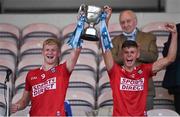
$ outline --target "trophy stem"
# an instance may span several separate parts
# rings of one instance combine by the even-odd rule
[[[89,26],[94,28],[94,23],[90,23]]]

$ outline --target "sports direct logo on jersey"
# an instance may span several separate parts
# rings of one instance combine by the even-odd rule
[[[138,80],[133,80],[126,78],[121,78],[120,85],[120,90],[133,91],[142,91],[144,88],[144,78],[142,78]]]
[[[56,89],[56,77],[52,77],[54,78],[47,79],[45,82],[32,86],[32,93],[33,97],[35,97],[41,94],[42,94],[47,90],[51,90]]]

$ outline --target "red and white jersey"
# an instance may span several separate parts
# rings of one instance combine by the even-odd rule
[[[30,71],[29,72],[27,75],[26,79],[26,83],[25,90],[29,91],[30,93],[31,105],[30,116],[56,116],[57,114],[63,116],[65,116],[64,103],[65,98],[69,80],[70,76],[70,74],[66,67],[66,63],[64,63],[54,67],[47,71],[44,71],[44,70],[40,68]]]
[[[110,79],[110,84],[112,89],[113,101],[114,104],[113,109],[113,116],[142,116],[146,115],[146,100],[148,88],[148,78],[149,78],[153,75],[152,72],[152,64],[142,64],[139,66],[135,67],[133,71],[131,72],[126,71],[123,67],[122,67],[117,64],[115,62],[111,70],[109,71],[108,72]]]

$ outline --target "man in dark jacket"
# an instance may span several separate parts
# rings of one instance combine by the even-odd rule
[[[170,94],[174,94],[174,103],[176,112],[180,114],[180,23],[176,25],[177,29],[177,31],[178,37],[177,35],[178,41],[177,39],[178,44],[176,60],[173,63],[166,67],[166,70],[163,82],[163,87],[168,89],[168,90]],[[167,56],[168,50],[170,43],[171,39],[171,35],[170,33],[168,40],[164,45],[163,51],[162,53],[164,57]]]

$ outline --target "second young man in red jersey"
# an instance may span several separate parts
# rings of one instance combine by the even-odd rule
[[[136,65],[136,61],[137,59],[140,55],[139,48],[138,44],[134,41],[130,40],[125,41],[122,46],[121,57],[122,55],[123,61],[123,65],[121,66],[114,62],[113,57],[110,50],[107,50],[104,54],[103,52],[103,56],[108,73],[110,79],[110,83],[112,91],[113,101],[114,105],[113,106],[113,116],[146,116],[146,99],[148,91],[148,80],[159,71],[164,68],[175,60],[176,56],[177,46],[177,33],[175,24],[171,23],[168,23],[164,25],[167,31],[170,31],[172,35],[171,42],[169,49],[169,51],[167,57],[159,59],[153,63]]]

